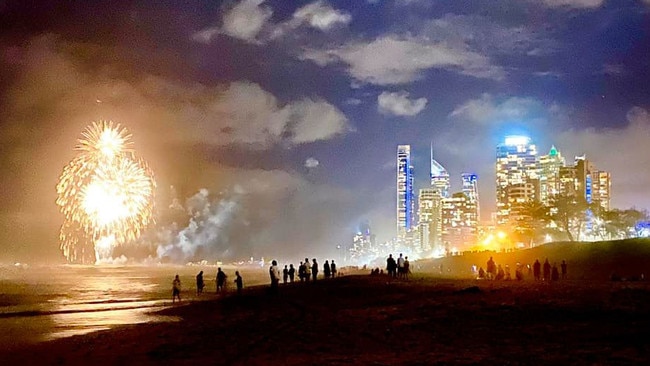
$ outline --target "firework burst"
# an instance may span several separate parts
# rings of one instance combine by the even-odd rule
[[[143,230],[152,220],[155,183],[152,172],[144,161],[136,157],[131,147],[131,136],[126,129],[110,121],[95,122],[84,131],[76,149],[80,153],[63,170],[56,188],[58,196],[56,202],[65,218],[60,231],[61,248],[63,253],[70,262],[86,263],[92,260],[96,262],[110,257],[115,247],[137,239]]]

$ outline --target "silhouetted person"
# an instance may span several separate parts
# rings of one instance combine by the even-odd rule
[[[283,270],[283,283],[286,284],[287,284],[289,275],[289,270],[287,265],[286,264]]]
[[[220,266],[217,271],[216,282],[216,292],[218,293],[223,291],[224,289],[225,284],[227,276],[226,275],[222,270]]]
[[[551,274],[551,279],[552,281],[556,281],[559,280],[559,273],[558,268],[555,262],[552,267]]]
[[[485,272],[483,268],[481,267],[480,266],[478,273],[478,278],[480,279],[484,279],[485,277]]]
[[[495,279],[496,280],[503,280],[505,275],[504,271],[501,265],[499,263],[498,267],[497,272]]]
[[[397,264],[395,260],[392,256],[392,254],[389,254],[389,256],[387,259],[387,265],[386,270],[389,276],[392,277],[396,277]]]
[[[494,261],[492,257],[491,256],[487,262],[487,279],[491,280],[495,279],[496,273],[496,266]]]
[[[238,295],[242,295],[241,294],[243,287],[243,280],[239,272],[237,270],[235,273],[236,279],[235,277],[234,283],[236,284],[237,292]]]
[[[295,272],[295,268],[294,268],[293,264],[290,264],[288,273],[290,282],[293,283],[294,281]]]
[[[516,264],[515,277],[517,281],[519,281],[523,280],[523,274],[522,267],[520,263],[518,263]]]
[[[404,271],[404,260],[403,255],[401,252],[397,261],[397,273],[399,278],[403,277]]]
[[[334,261],[335,260],[332,260],[330,265],[331,269],[332,277],[335,278],[337,274],[337,267]]]
[[[561,264],[561,271],[562,279],[566,279],[567,277],[567,265],[565,260],[563,260]]]
[[[305,278],[308,283],[310,281],[311,273],[311,268],[310,263],[308,258],[305,258],[305,263],[304,261],[305,269]]]
[[[324,274],[325,278],[330,278],[331,274],[331,270],[330,265],[328,260],[326,260],[324,264]]]
[[[407,280],[408,279],[410,272],[410,263],[408,259],[408,256],[406,256],[404,262],[404,276]]]
[[[313,281],[316,281],[319,269],[318,266],[317,260],[315,258],[311,260],[313,261],[313,262],[311,270],[311,273]]]
[[[538,259],[537,258],[533,266],[534,279],[536,280],[540,280],[541,270],[541,265]]]
[[[299,266],[298,273],[300,281],[303,282],[305,281],[306,272],[304,263],[301,261]]]
[[[544,264],[543,265],[543,280],[545,281],[549,281],[550,279],[551,266],[546,257]]]
[[[271,292],[273,293],[277,293],[278,286],[280,279],[280,272],[277,266],[277,261],[273,260],[271,265],[269,269],[269,273],[271,282]]]
[[[509,265],[506,264],[505,267],[505,275],[504,280],[508,280],[507,281],[511,280],[511,274]]]
[[[172,302],[174,303],[177,297],[179,302],[181,301],[181,294],[180,296],[181,290],[181,282],[179,278],[179,277],[178,273],[173,280],[172,289]]]
[[[203,277],[203,271],[201,271],[197,274],[196,278],[197,294],[198,297],[203,291],[203,289],[205,285]]]

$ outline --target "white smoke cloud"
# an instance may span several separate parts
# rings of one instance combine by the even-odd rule
[[[309,169],[315,168],[319,166],[319,164],[320,164],[318,160],[312,157],[309,157],[305,162],[305,167]]]
[[[381,114],[389,114],[397,116],[414,116],[420,113],[425,107],[428,101],[427,98],[409,99],[409,93],[405,91],[395,92],[388,92],[384,91],[378,97],[378,109]]]

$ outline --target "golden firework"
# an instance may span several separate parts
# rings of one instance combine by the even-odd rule
[[[152,221],[155,181],[152,172],[144,160],[137,158],[131,147],[130,135],[125,128],[110,121],[95,122],[84,131],[75,149],[80,153],[63,170],[56,188],[58,196],[56,202],[65,218],[60,231],[61,248],[67,259],[72,262],[88,262],[91,257],[96,261],[109,257],[114,247],[137,239],[145,227]]]

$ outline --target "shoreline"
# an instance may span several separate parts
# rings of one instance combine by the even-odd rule
[[[644,282],[602,282],[571,280],[550,283],[445,279],[418,275],[409,280],[392,280],[385,276],[350,275],[314,283],[281,285],[278,295],[272,296],[265,285],[247,287],[241,297],[234,294],[220,298],[196,301],[155,311],[155,315],[180,317],[177,323],[153,323],[119,326],[112,329],[42,343],[0,354],[8,363],[73,364],[96,362],[102,364],[153,364],[162,362],[168,364],[207,363],[212,364],[322,364],[479,363],[494,362],[547,364],[637,363],[648,358],[650,351],[644,340],[650,326],[650,285]]]

